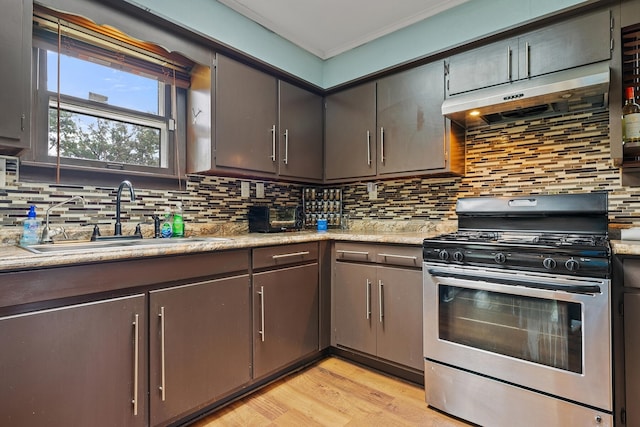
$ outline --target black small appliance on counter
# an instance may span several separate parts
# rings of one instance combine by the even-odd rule
[[[287,207],[277,208],[264,205],[249,206],[248,220],[250,232],[260,232],[267,233],[289,231],[296,231],[302,229],[303,225],[303,218],[301,206],[291,207]]]

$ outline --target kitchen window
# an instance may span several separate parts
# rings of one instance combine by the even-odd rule
[[[160,47],[134,39],[110,27],[102,27],[86,19],[37,7],[34,11],[33,51],[34,135],[33,151],[29,159],[33,165],[57,169],[57,181],[60,181],[60,170],[76,177],[98,173],[108,182],[108,176],[122,174],[181,178],[182,169],[180,159],[186,145],[186,100],[190,79],[189,72],[194,63],[175,53],[169,54]]]

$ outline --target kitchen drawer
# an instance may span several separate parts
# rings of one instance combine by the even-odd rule
[[[380,245],[375,247],[375,259],[377,263],[382,264],[394,265],[412,267],[422,267],[422,247],[387,245]]]
[[[336,259],[344,261],[364,262],[411,267],[421,267],[422,263],[422,248],[417,246],[367,244],[338,242],[336,245]]]
[[[337,242],[335,246],[336,250],[336,259],[338,260],[362,262],[375,262],[376,245],[353,243]]]
[[[318,259],[318,242],[307,243],[283,245],[259,248],[253,249],[253,269],[259,269],[280,266],[316,260]]]

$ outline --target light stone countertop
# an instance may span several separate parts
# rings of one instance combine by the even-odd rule
[[[633,256],[640,256],[640,241],[632,240],[611,240],[610,242],[613,255]]]
[[[373,232],[351,231],[330,231],[323,233],[308,231],[264,234],[260,233],[246,233],[238,235],[222,236],[218,235],[210,237],[223,237],[229,240],[194,241],[190,243],[187,238],[179,243],[123,247],[100,248],[89,252],[78,250],[40,254],[36,254],[19,247],[10,245],[0,246],[0,272],[19,271],[77,264],[97,263],[109,261],[215,251],[247,248],[328,240],[398,244],[421,246],[423,238],[432,237],[442,233],[436,230],[428,230],[405,232],[393,232],[387,231]]]

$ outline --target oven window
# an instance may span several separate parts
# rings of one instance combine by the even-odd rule
[[[527,297],[459,287],[440,285],[439,290],[439,337],[444,340],[577,373],[582,373],[582,309],[580,304],[560,301]]]

